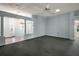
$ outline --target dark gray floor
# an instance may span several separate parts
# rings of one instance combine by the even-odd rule
[[[79,55],[79,51],[78,47],[79,49],[79,44],[74,44],[74,41],[64,39],[53,37],[48,36],[45,36],[37,38],[30,40],[25,40],[25,41],[12,44],[0,47],[0,55],[5,56],[14,56],[12,55],[17,56],[64,56],[75,55]]]

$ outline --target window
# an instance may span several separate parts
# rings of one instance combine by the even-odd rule
[[[0,17],[0,37],[1,35],[1,15]]]
[[[26,21],[26,34],[33,34],[33,21],[27,20]]]

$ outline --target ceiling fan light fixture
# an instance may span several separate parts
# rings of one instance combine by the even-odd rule
[[[60,12],[60,9],[57,9],[54,11],[59,12]]]
[[[45,8],[45,10],[51,10],[49,8]]]
[[[50,10],[50,7],[48,3],[47,6],[45,8],[46,11]]]

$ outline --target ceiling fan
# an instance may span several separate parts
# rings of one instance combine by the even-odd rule
[[[47,6],[43,9],[46,11],[51,10],[49,4],[47,4]]]
[[[44,14],[46,13],[47,14],[55,14],[61,11],[59,10],[61,9],[54,9],[50,8],[50,5],[48,3],[44,9],[43,7],[41,14],[45,13]]]

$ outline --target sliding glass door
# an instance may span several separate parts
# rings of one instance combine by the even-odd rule
[[[18,36],[23,37],[25,34],[24,30],[25,32],[25,24],[24,19],[16,19],[15,22],[15,36]]]
[[[5,17],[3,18],[4,22],[4,36],[7,37],[11,37],[15,35],[15,32],[14,34],[15,30],[15,21],[14,23],[15,19],[9,17]]]
[[[33,34],[33,21],[31,20],[26,20],[26,34]]]
[[[25,32],[24,28],[25,29],[24,23],[24,19],[20,19],[8,17],[4,17],[3,20],[4,18],[4,36],[7,37],[22,36],[24,36],[24,30]]]
[[[28,35],[32,35],[33,33],[33,21],[31,20],[26,20],[26,23],[24,19],[21,19],[9,17],[3,17],[3,22],[4,26],[3,24],[4,31],[3,29],[4,33],[3,31],[5,37],[24,37],[26,33],[27,36]]]
[[[1,15],[0,17],[0,37],[1,35]]]

